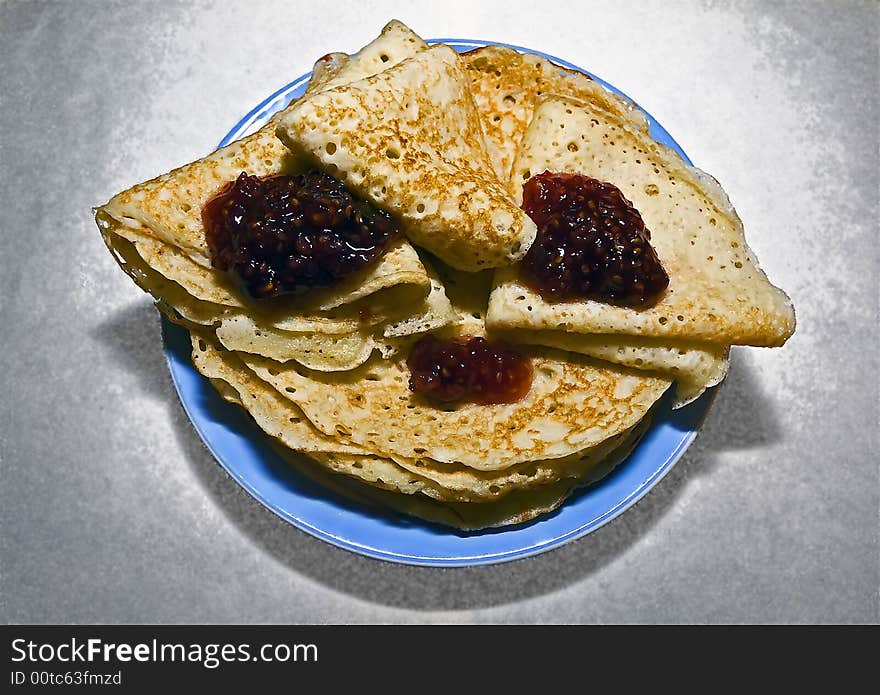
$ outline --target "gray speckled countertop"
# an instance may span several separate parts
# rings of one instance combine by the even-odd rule
[[[535,2],[288,2],[255,3],[6,2],[0,5],[0,518],[0,615],[6,622],[878,622],[878,615],[878,150],[878,6],[874,3],[649,2],[551,3],[537,14]],[[180,407],[164,361],[158,316],[148,301],[115,266],[102,244],[89,210],[117,191],[207,153],[242,114],[330,50],[356,50],[395,15],[425,36],[474,37],[530,46],[581,64],[635,97],[675,136],[696,164],[721,180],[745,222],[749,240],[771,278],[791,294],[798,312],[798,332],[782,350],[734,349],[731,371],[695,444],[667,477],[636,507],[584,540],[532,559],[474,570],[431,570],[391,565],[338,550],[290,527],[254,502],[212,461]]]

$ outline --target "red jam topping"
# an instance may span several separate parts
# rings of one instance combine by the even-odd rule
[[[572,300],[586,298],[629,307],[644,307],[655,303],[668,285],[669,279],[649,241],[650,234],[639,213],[615,186],[583,175],[545,172],[528,180],[523,187],[523,209],[537,225],[539,234],[522,262],[521,275],[524,282],[546,298],[553,300]]]
[[[227,183],[202,209],[202,218],[213,266],[230,272],[252,297],[260,299],[301,292],[317,286],[326,286],[368,265],[378,258],[398,231],[397,223],[385,212],[354,196],[336,179],[318,170],[303,175],[259,177],[243,173],[233,182]]]
[[[410,390],[431,400],[442,402],[469,401],[481,404],[513,403],[523,398],[531,387],[533,372],[529,360],[522,354],[502,344],[494,344],[481,337],[459,337],[453,340],[443,340],[428,334],[413,345],[406,362],[411,374],[409,384]]]

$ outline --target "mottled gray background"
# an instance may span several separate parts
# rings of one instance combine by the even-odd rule
[[[9,622],[878,622],[878,4],[849,2],[460,2],[336,2],[63,3],[7,2],[0,4],[0,491],[0,617]],[[117,191],[209,152],[241,115],[329,50],[355,50],[395,16],[425,36],[475,37],[530,46],[582,64],[633,96],[669,129],[695,162],[721,180],[745,222],[750,241],[771,278],[790,293],[797,308],[798,332],[782,350],[735,349],[732,369],[696,443],[672,472],[639,505],[591,536],[539,557],[490,568],[439,571],[390,565],[337,550],[286,525],[243,494],[206,452],[178,403],[164,360],[157,314],[104,250],[89,210]]]

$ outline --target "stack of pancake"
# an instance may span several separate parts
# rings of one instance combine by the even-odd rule
[[[345,476],[347,490],[409,514],[468,530],[519,523],[556,508],[570,493],[625,457],[646,427],[652,407],[674,383],[673,405],[684,405],[724,378],[730,344],[781,345],[794,330],[794,311],[786,295],[769,283],[746,244],[741,223],[719,185],[650,137],[643,113],[582,74],[563,69],[543,58],[493,46],[460,55],[445,45],[430,46],[396,20],[354,56],[334,52],[317,60],[307,92],[257,132],[192,163],[121,193],[97,210],[96,223],[119,264],[170,319],[191,331],[194,365],[226,399],[244,407],[294,465]],[[212,261],[202,220],[203,205],[243,172],[258,177],[301,172],[319,168],[398,220],[403,233],[374,263],[334,284],[295,296],[256,301]],[[649,308],[633,309],[593,300],[552,303],[518,280],[517,266],[536,237],[536,225],[520,208],[524,181],[544,171],[581,173],[616,185],[640,212],[671,281],[661,300]],[[512,404],[434,403],[410,391],[406,358],[413,343],[429,333],[442,337],[485,336],[514,343],[531,361],[534,379],[526,397]]]

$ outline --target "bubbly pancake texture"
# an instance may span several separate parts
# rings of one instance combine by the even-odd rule
[[[490,155],[497,172],[506,182],[510,179],[513,160],[538,103],[549,95],[554,94],[588,101],[597,108],[630,121],[637,130],[647,132],[648,124],[644,113],[628,101],[610,92],[583,73],[561,67],[542,57],[523,53],[504,47],[488,46],[467,52],[462,57],[471,82],[471,90],[481,118]],[[728,349],[724,346],[669,340],[663,344],[640,337],[568,334],[563,331],[537,331],[517,330],[511,332],[511,341],[556,347],[637,369],[660,372],[676,380],[676,393],[672,407],[677,408],[695,400],[707,388],[718,384],[727,372]],[[511,185],[521,193],[522,181],[518,178]],[[507,271],[499,271],[500,278]]]
[[[181,286],[196,299],[261,314],[266,306],[255,304],[242,295],[226,274],[212,268],[201,216],[202,207],[224,184],[237,178],[242,171],[257,176],[297,173],[305,169],[276,138],[274,132],[279,114],[255,133],[221,148],[204,158],[118,194],[98,210],[99,215],[114,219],[113,232],[133,242],[142,258],[150,267]],[[410,284],[414,292],[408,297],[398,296],[404,303],[417,306],[430,290],[430,283],[425,270],[415,251],[405,240],[395,244],[372,266],[335,285],[309,293],[308,297],[286,305],[289,318],[295,323],[297,314],[305,316],[334,309],[390,287]],[[372,74],[382,65],[387,68],[425,48],[425,43],[399,22],[390,22],[377,38],[352,59],[331,55],[311,81],[309,87],[318,92],[331,81],[357,80]],[[307,330],[301,324],[292,330]]]
[[[511,171],[518,147],[539,102],[549,94],[563,95],[590,102],[594,107],[632,122],[634,127],[644,132],[648,131],[648,122],[643,112],[630,102],[610,92],[588,76],[580,72],[560,66],[543,57],[500,46],[486,46],[464,53],[462,57],[466,71],[471,81],[471,91],[481,119],[491,160],[500,179],[506,182],[510,179]]]
[[[229,276],[210,267],[200,209],[224,178],[234,178],[241,169],[264,174],[288,173],[302,168],[274,138],[274,121],[256,133],[205,158],[115,196],[96,216],[110,248],[125,249],[129,267],[142,266],[136,274],[143,281],[153,270],[171,283],[151,278],[151,292],[169,314],[190,322],[214,326],[226,348],[252,352],[283,361],[294,359],[310,368],[322,370],[350,369],[364,362],[374,349],[389,350],[383,333],[395,338],[441,326],[453,316],[440,285],[432,279],[412,246],[404,239],[396,240],[375,263],[329,287],[316,289],[302,296],[258,303],[245,296]],[[352,58],[329,55],[310,84],[315,91],[330,80],[359,79],[422,50],[426,45],[400,22],[390,22],[379,37]],[[113,240],[118,237],[129,241],[134,249]]]
[[[211,270],[211,262],[201,218],[203,204],[224,184],[236,179],[243,170],[254,176],[298,173],[304,170],[303,163],[296,160],[275,136],[277,123],[289,106],[256,132],[217,150],[204,158],[129,189],[113,197],[102,209],[125,226],[147,230],[149,234],[170,245],[178,247],[197,263]],[[426,44],[400,22],[392,21],[384,27],[380,35],[351,59],[331,54],[307,87],[313,92],[323,91],[329,85],[337,86],[346,81],[356,81],[388,68],[424,49]]]
[[[522,257],[535,236],[535,225],[512,200],[492,169],[485,147],[481,125],[457,53],[447,46],[436,45],[373,77],[321,92],[293,106],[280,120],[276,133],[299,158],[310,159],[380,207],[394,211],[409,239],[458,269],[470,271],[506,265]]]
[[[779,346],[795,331],[794,311],[788,296],[770,283],[746,242],[742,223],[718,183],[708,175],[685,164],[680,157],[622,119],[613,117],[587,103],[553,97],[540,104],[524,137],[513,171],[513,181],[523,182],[546,170],[579,173],[617,185],[640,213],[651,234],[651,242],[670,278],[668,290],[653,307],[638,309],[623,308],[592,300],[550,303],[520,282],[511,268],[500,274],[490,299],[488,322],[493,327],[563,330],[570,333],[639,335],[730,345]]]

